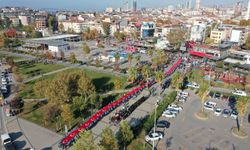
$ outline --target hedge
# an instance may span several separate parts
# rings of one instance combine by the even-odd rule
[[[177,92],[175,91],[173,92],[172,92],[164,98],[164,100],[160,102],[159,106],[157,108],[157,112],[156,119],[160,118],[165,109],[169,106],[168,105],[174,102],[176,98],[177,94]],[[154,120],[155,110],[146,120],[144,124],[143,125],[144,130],[147,132],[149,132],[152,128],[154,125]]]

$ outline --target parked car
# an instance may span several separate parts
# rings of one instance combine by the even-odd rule
[[[237,119],[238,116],[238,112],[235,110],[234,110],[231,112],[231,116],[229,116],[233,119]]]
[[[3,86],[4,85],[7,85],[7,81],[2,81]]]
[[[179,111],[174,109],[168,108],[163,112],[168,112],[168,111],[172,113],[177,115],[179,112]]]
[[[170,125],[171,124],[167,121],[163,120],[159,121],[157,121],[156,126],[159,128],[168,128]]]
[[[243,91],[236,89],[236,90],[232,92],[232,94],[240,96],[247,96],[246,92],[244,91]]]
[[[178,97],[178,101],[181,102],[186,102],[187,100],[187,98],[180,97],[179,99]]]
[[[216,108],[214,112],[215,117],[216,116],[220,116],[222,112],[222,109],[220,108]]]
[[[181,96],[188,97],[189,93],[184,91],[182,91],[178,93],[178,96]]]
[[[206,105],[207,107],[207,105],[215,107],[217,104],[214,102],[210,101],[207,101],[204,103],[204,107]]]
[[[204,105],[204,109],[214,111],[214,107],[211,105]]]
[[[142,54],[146,54],[146,50],[142,49],[141,49],[138,51]]]
[[[221,93],[217,92],[216,92],[214,96],[215,99],[220,99],[221,97]]]
[[[236,104],[237,104],[237,100],[235,96],[230,96],[228,102],[228,107],[229,105],[231,109],[234,109]]]
[[[224,109],[222,113],[222,116],[226,118],[230,116],[230,110],[226,109]]]
[[[193,83],[189,83],[185,86],[197,89],[201,88],[200,87],[200,85],[194,82]]]
[[[161,140],[163,138],[163,134],[160,132],[159,132],[155,131],[157,132],[152,132],[148,134],[145,138],[145,139],[147,142],[152,141]]]
[[[176,116],[177,115],[169,111],[164,111],[166,112],[163,112],[162,116],[163,116],[167,118],[175,118]]]
[[[209,95],[212,99],[214,97],[214,93],[215,92],[211,91],[210,90]]]
[[[170,109],[174,109],[179,111],[183,110],[183,108],[177,105],[173,104],[172,104],[167,107]]]

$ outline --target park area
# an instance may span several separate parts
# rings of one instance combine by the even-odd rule
[[[80,104],[74,102],[76,98],[71,98],[74,100],[66,105],[70,107],[69,109],[73,119],[70,122],[69,128],[71,128],[78,125],[87,119],[91,114],[99,109],[104,106],[120,97],[124,93],[116,94],[109,91],[117,90],[117,88],[122,89],[126,88],[126,84],[127,80],[125,77],[120,77],[109,74],[97,72],[85,69],[68,69],[56,74],[48,75],[36,80],[34,80],[24,84],[20,87],[20,91],[19,96],[24,99],[25,102],[22,113],[19,115],[23,118],[57,132],[62,132],[65,124],[64,118],[60,116],[62,115],[55,114],[51,109],[52,113],[47,111],[50,106],[50,101],[43,101],[41,96],[37,95],[34,89],[37,83],[42,81],[48,83],[50,83],[59,78],[63,74],[67,75],[72,73],[81,71],[85,73],[87,77],[91,80],[92,83],[95,88],[96,96],[95,104],[85,104],[84,109],[79,111]],[[51,113],[53,120],[45,119],[48,113]],[[58,107],[62,107],[58,104],[57,108],[54,108],[54,110],[59,109]],[[27,70],[22,70],[20,71],[27,72]],[[63,110],[57,112],[60,114]],[[74,93],[74,97],[78,97]],[[105,93],[110,92],[110,95]],[[118,83],[120,87],[117,87]],[[61,105],[65,105],[65,104],[61,104]],[[119,81],[120,83],[116,82]],[[92,108],[89,107],[94,107]]]

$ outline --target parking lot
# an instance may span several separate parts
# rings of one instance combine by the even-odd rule
[[[221,116],[215,116],[213,111],[207,111],[209,115],[209,119],[205,120],[200,120],[196,118],[194,114],[201,108],[201,104],[198,96],[193,93],[195,92],[189,91],[190,95],[187,101],[182,105],[183,109],[177,117],[169,119],[162,116],[159,120],[166,120],[170,122],[170,126],[166,129],[160,128],[155,129],[158,131],[163,131],[165,135],[164,134],[164,138],[156,143],[158,149],[179,150],[211,149],[234,150],[245,150],[249,149],[249,144],[250,138],[245,139],[241,139],[234,137],[231,133],[231,128],[237,125],[235,120],[229,117],[225,118]],[[222,108],[222,109],[226,108],[230,109],[226,101],[208,98],[210,99],[207,99],[217,103],[217,106]],[[246,115],[244,119],[244,128],[249,135],[250,129],[248,120]],[[250,113],[249,109],[247,115]]]

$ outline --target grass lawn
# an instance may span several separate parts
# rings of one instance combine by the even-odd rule
[[[96,72],[90,70],[84,69],[86,75],[92,79],[94,84],[96,88],[98,93],[102,93],[110,91],[114,89],[114,81],[117,79],[121,81],[125,88],[127,79],[125,77],[121,77],[115,76],[111,74],[102,73]],[[22,86],[21,89],[20,96],[25,99],[29,99],[38,98],[34,93],[33,88],[35,84],[38,80],[42,80],[43,79],[38,79],[27,83]],[[52,80],[58,74],[53,74],[51,75],[45,76],[42,78],[48,80]],[[67,70],[61,72],[70,72],[79,69],[69,69]]]
[[[21,117],[27,120],[42,126],[56,132],[59,132],[63,134],[64,130],[64,123],[60,117],[57,121],[57,122],[52,123],[50,122],[46,122],[44,118],[44,114],[43,112],[45,111],[46,107],[47,104],[44,104],[33,101],[34,102],[25,102],[24,105],[23,111],[20,115],[19,113],[20,117]],[[84,115],[83,116],[79,115],[73,115],[75,116],[72,121],[71,126],[72,124],[72,128],[77,126],[83,123],[86,119],[90,117],[90,112],[86,112],[82,114]],[[120,95],[112,95],[104,97],[101,98],[103,102],[102,105],[102,107],[106,106],[109,102],[116,100]],[[72,110],[73,112],[75,111],[73,110]]]
[[[27,60],[27,59],[22,57],[12,56],[4,54],[0,54],[0,60],[6,58],[6,57],[10,57],[13,58],[13,59],[15,62]]]
[[[49,64],[39,63],[35,63],[33,64],[22,64],[18,65],[19,72],[24,79],[25,79],[35,76],[46,73],[60,69],[64,68],[64,66],[63,65],[55,64]]]

